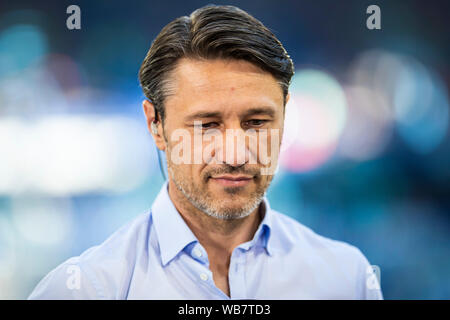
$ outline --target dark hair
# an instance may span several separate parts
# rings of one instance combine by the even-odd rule
[[[139,70],[139,80],[145,96],[153,103],[163,122],[165,116],[164,101],[168,94],[169,75],[174,69],[178,60],[183,57],[213,59],[217,58],[230,59],[242,59],[250,62],[273,75],[281,85],[285,101],[291,79],[294,73],[293,63],[283,46],[273,33],[258,20],[244,11],[234,6],[225,6],[209,5],[193,11],[190,15],[177,18],[164,27],[153,42]]]

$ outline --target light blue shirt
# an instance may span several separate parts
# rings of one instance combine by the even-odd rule
[[[228,278],[231,298],[227,296],[215,285],[206,251],[179,214],[169,197],[166,182],[149,211],[142,214],[117,231],[101,244],[85,251],[79,256],[70,258],[50,272],[37,286],[28,299],[307,299],[383,299],[375,276],[369,272],[370,266],[364,255],[355,247],[346,243],[329,239],[319,235],[295,220],[271,209],[267,200],[263,201],[264,216],[252,240],[241,244],[233,250],[230,262]]]

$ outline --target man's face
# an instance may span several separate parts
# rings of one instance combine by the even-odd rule
[[[270,166],[275,168],[282,134],[284,117],[283,94],[280,85],[272,75],[261,70],[249,62],[238,60],[203,60],[181,59],[173,74],[173,93],[165,101],[166,114],[164,124],[165,147],[170,179],[187,200],[198,209],[213,217],[224,219],[233,219],[245,217],[258,207],[274,174],[263,174],[262,168]],[[240,137],[247,132],[253,132],[259,137],[265,130],[268,138],[253,140],[249,139],[239,140],[228,134],[231,130]],[[174,133],[181,131],[190,135],[190,139],[183,141],[183,148],[180,153],[180,136]],[[269,164],[262,162],[259,152],[264,149],[271,160]],[[189,161],[182,163],[173,160],[181,155],[188,155]],[[202,154],[200,163],[194,159],[195,155]],[[238,146],[239,141],[244,143],[244,150]],[[271,147],[275,141],[277,148]],[[263,148],[262,142],[267,149]]]

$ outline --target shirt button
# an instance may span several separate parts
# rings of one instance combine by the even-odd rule
[[[194,254],[198,257],[200,258],[202,255],[202,253],[200,249],[196,248],[194,250]]]
[[[201,273],[200,276],[201,280],[206,281],[208,279],[208,275],[204,273]]]

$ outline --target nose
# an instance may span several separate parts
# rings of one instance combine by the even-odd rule
[[[249,155],[248,144],[246,140],[246,134],[242,128],[236,129],[227,129],[224,136],[223,151],[222,158],[224,163],[230,166],[235,167],[240,167],[244,165],[249,162]]]

